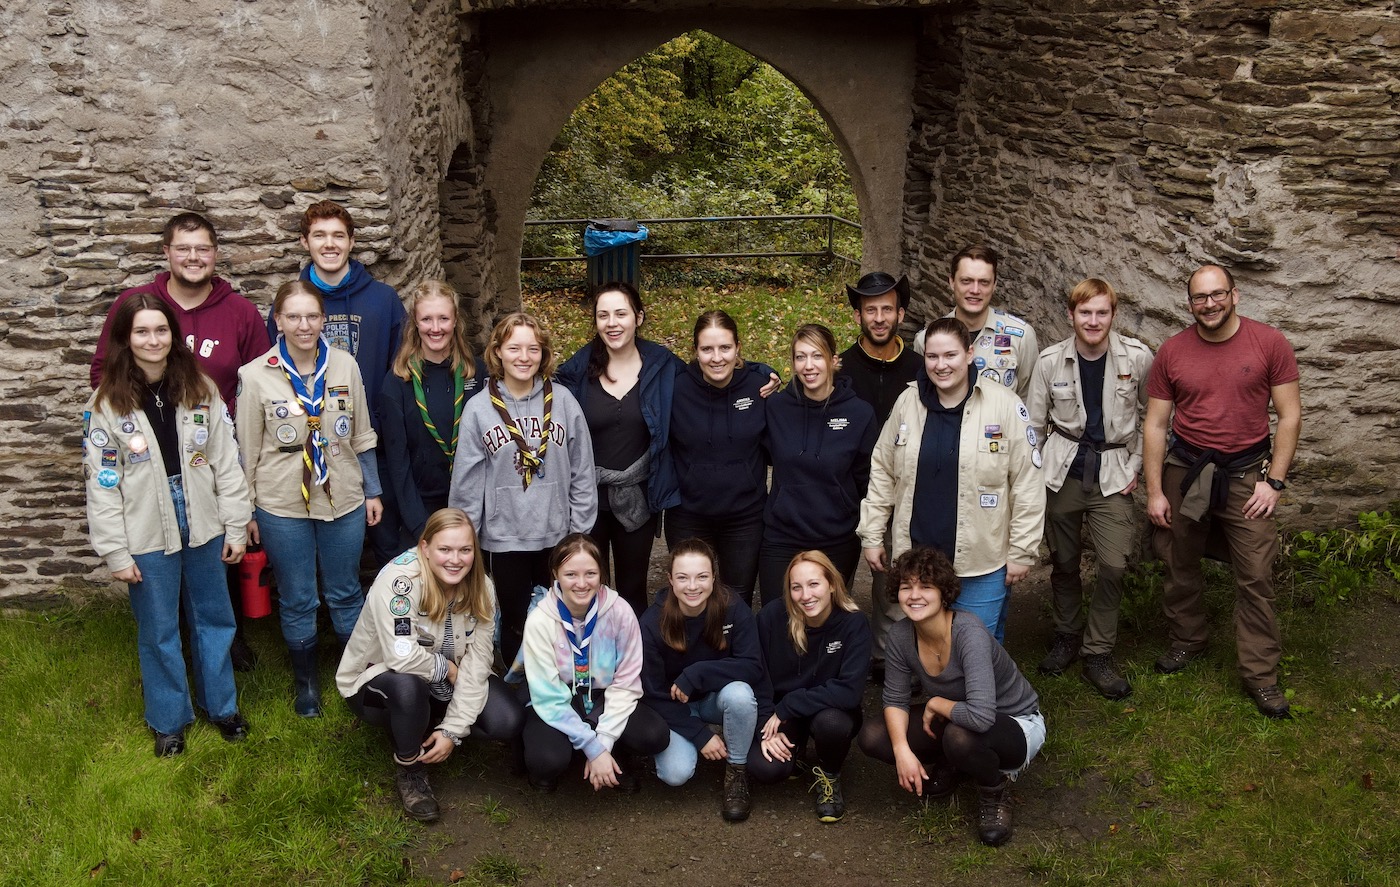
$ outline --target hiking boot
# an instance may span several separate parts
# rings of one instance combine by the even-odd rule
[[[1260,712],[1267,717],[1275,719],[1291,719],[1290,705],[1284,693],[1276,683],[1265,687],[1247,687],[1246,691],[1253,701]]]
[[[839,772],[826,773],[821,767],[813,767],[811,773],[814,778],[812,788],[817,789],[816,810],[819,821],[826,823],[839,822],[844,816],[845,808]]]
[[[1081,639],[1078,634],[1057,632],[1047,654],[1038,665],[1039,672],[1046,675],[1055,676],[1060,676],[1068,666],[1078,658]]]
[[[295,685],[295,695],[294,709],[299,716],[306,718],[319,717],[321,713],[317,656],[317,645],[313,645],[303,650],[289,650]]]
[[[727,763],[724,771],[722,817],[728,822],[740,822],[746,820],[750,814],[751,802],[746,765]]]
[[[395,781],[404,811],[412,818],[421,822],[430,822],[438,820],[440,816],[440,808],[430,786],[424,766],[420,764],[407,766],[397,763]]]
[[[1192,651],[1180,648],[1171,648],[1156,660],[1154,667],[1157,672],[1163,674],[1173,674],[1182,670],[1190,663],[1204,654],[1204,648]]]
[[[929,779],[924,782],[921,794],[922,798],[928,800],[942,800],[951,796],[956,789],[960,776],[959,772],[940,756],[938,762],[933,766]]]
[[[245,739],[248,734],[248,724],[241,714],[237,713],[225,719],[210,721],[211,725],[217,728],[225,741],[233,742]]]
[[[230,649],[230,655],[233,669],[237,672],[244,673],[253,671],[257,664],[258,658],[255,652],[247,642],[240,628],[235,634]]]
[[[1109,653],[1091,654],[1085,657],[1083,668],[1083,677],[1090,684],[1104,697],[1111,700],[1120,700],[1130,695],[1132,691],[1129,683],[1117,670]]]
[[[979,840],[985,845],[995,847],[1005,843],[1012,837],[1012,817],[1009,798],[1010,778],[1004,778],[998,786],[992,787],[978,786],[979,798],[978,830]]]
[[[181,754],[185,749],[185,740],[183,730],[170,734],[154,731],[154,752],[156,757],[168,757]]]

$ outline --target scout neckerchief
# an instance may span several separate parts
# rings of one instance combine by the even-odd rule
[[[327,443],[321,432],[320,417],[324,401],[329,349],[324,339],[318,339],[315,367],[309,392],[288,351],[285,336],[279,336],[278,345],[281,356],[281,367],[299,402],[306,412],[309,432],[303,450],[303,466],[301,490],[306,507],[310,512],[310,492],[313,484],[322,486],[333,507],[325,450]]]
[[[527,490],[536,474],[543,474],[543,463],[552,428],[552,405],[553,397],[551,380],[543,379],[543,401],[544,405],[543,432],[538,448],[533,450],[528,446],[522,433],[508,412],[497,380],[493,376],[488,383],[488,391],[490,400],[511,437],[517,445],[521,456],[522,477],[523,489]]]
[[[452,368],[454,397],[453,404],[454,416],[452,424],[452,435],[450,443],[446,442],[430,417],[422,384],[422,372],[423,360],[415,357],[409,365],[416,403],[427,430],[450,462],[454,459],[456,447],[458,443],[459,425],[464,402],[465,376],[461,362],[455,362]]]
[[[591,713],[593,706],[591,694],[591,675],[589,667],[591,636],[597,624],[600,597],[596,594],[583,620],[583,636],[581,641],[573,630],[574,617],[560,597],[555,599],[573,655],[574,665],[574,693],[581,696],[585,715]]]

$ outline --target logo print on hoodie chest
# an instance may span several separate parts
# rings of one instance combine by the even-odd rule
[[[754,404],[753,398],[745,396],[737,399],[734,401],[733,406],[736,411],[748,411]]]
[[[828,420],[827,424],[829,428],[835,431],[843,430],[850,425],[850,418],[836,417]]]

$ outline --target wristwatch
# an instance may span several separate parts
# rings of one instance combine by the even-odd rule
[[[1275,479],[1271,477],[1265,476],[1264,481],[1274,490],[1280,492],[1284,491],[1286,488],[1286,483],[1282,480]]]

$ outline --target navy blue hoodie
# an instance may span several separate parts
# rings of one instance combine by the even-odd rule
[[[713,734],[703,720],[691,714],[689,705],[671,700],[670,691],[673,683],[693,700],[721,690],[731,682],[740,681],[756,688],[763,680],[762,654],[750,605],[731,592],[724,625],[729,648],[717,651],[702,639],[706,613],[685,619],[686,652],[682,653],[673,649],[662,640],[660,621],[662,605],[671,592],[668,586],[661,589],[640,620],[643,649],[642,685],[646,704],[663,717],[670,729],[702,748]]]
[[[775,544],[812,549],[848,542],[858,523],[860,502],[866,494],[870,473],[870,458],[880,429],[871,406],[855,394],[849,378],[837,376],[831,396],[822,401],[808,400],[798,379],[768,400],[765,444],[773,466],[772,487],[764,514],[765,539]]]
[[[372,407],[373,426],[379,431],[378,407],[380,390],[401,342],[406,312],[394,288],[372,278],[363,264],[352,259],[346,276],[338,286],[328,290],[310,275],[313,267],[309,263],[302,271],[299,279],[312,282],[323,295],[326,317],[322,333],[332,346],[348,352],[356,359],[366,391],[367,401]],[[270,306],[266,324],[274,342],[277,336],[276,322]]]
[[[726,388],[717,388],[706,381],[700,367],[692,361],[676,379],[672,405],[670,441],[680,486],[680,509],[697,516],[747,518],[762,512],[767,496],[767,467],[762,445],[766,419],[766,403],[759,392],[768,381],[768,368],[749,362],[735,372]]]
[[[806,630],[807,651],[799,656],[788,633],[788,616],[785,599],[777,599],[764,606],[757,618],[758,633],[766,667],[764,684],[756,689],[760,727],[776,712],[781,721],[811,717],[828,708],[849,711],[860,709],[872,653],[872,632],[863,613],[843,610],[834,606],[823,626]]]

